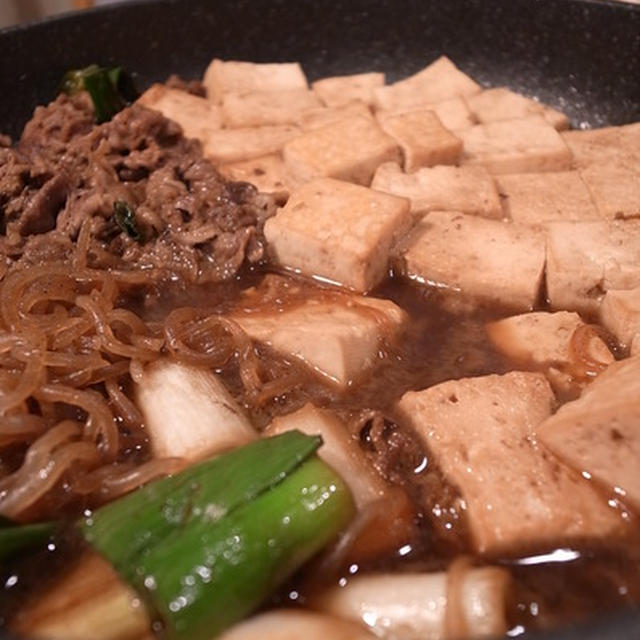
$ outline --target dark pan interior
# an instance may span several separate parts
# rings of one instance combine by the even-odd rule
[[[186,78],[199,77],[212,56],[257,61],[300,60],[310,78],[370,70],[384,70],[392,80],[414,72],[442,53],[446,53],[465,71],[489,86],[506,85],[561,108],[571,116],[574,126],[618,124],[640,120],[640,6],[603,1],[573,0],[153,0],[119,5],[0,32],[0,131],[17,136],[36,105],[50,101],[65,70],[96,62],[105,65],[119,64],[136,73],[139,88],[176,72]],[[554,640],[637,640],[640,636],[640,612],[613,613],[584,627],[527,637]]]

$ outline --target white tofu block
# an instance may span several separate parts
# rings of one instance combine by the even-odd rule
[[[388,276],[390,250],[412,224],[408,200],[332,179],[319,179],[304,185],[292,193],[286,205],[265,223],[265,234],[276,262],[283,266],[310,276],[320,277],[361,292],[367,292]]]
[[[334,301],[311,300],[290,309],[264,311],[254,310],[250,313],[233,315],[232,317],[252,339],[265,343],[280,353],[299,359],[327,381],[345,389],[358,380],[377,363],[381,345],[394,341],[407,319],[405,313],[391,301],[358,296],[339,296]]]
[[[400,156],[400,151],[394,139],[385,133],[372,118],[361,116],[353,116],[305,133],[286,144],[284,148],[284,159],[288,169],[297,180],[304,182],[320,177],[328,177],[368,186],[378,165],[385,161],[398,160]]]
[[[640,287],[626,290],[611,290],[606,293],[600,306],[600,321],[617,339],[623,347],[630,347],[636,335],[640,334]]]
[[[604,537],[616,531],[623,524],[620,515],[608,506],[606,500],[576,471],[565,466],[537,443],[536,430],[542,421],[550,416],[556,399],[543,374],[513,372],[502,376],[494,375],[448,381],[422,391],[406,393],[398,404],[399,416],[417,433],[429,450],[448,481],[458,487],[466,504],[466,513],[474,550],[480,553],[516,552],[519,547],[540,548],[552,543],[577,539]]]
[[[569,169],[572,161],[571,153],[558,132],[539,115],[478,125],[457,132],[464,144],[463,164],[482,164],[491,172],[496,174],[559,171]]]
[[[529,313],[511,317],[489,323],[486,328],[488,336],[495,347],[519,367],[544,372],[556,392],[576,392],[583,385],[590,381],[592,376],[613,362],[614,358],[604,341],[592,330],[587,327],[577,313],[563,311],[554,313],[542,312]]]
[[[225,164],[252,159],[271,154],[280,152],[286,143],[298,136],[300,132],[297,127],[290,125],[278,125],[249,128],[229,129],[222,129],[210,133],[203,145],[205,154],[214,164]]]
[[[497,176],[496,181],[503,203],[505,211],[511,219],[517,222],[533,225],[556,220],[599,220],[601,217],[594,205],[589,192],[577,171],[567,172],[522,173]]]
[[[358,509],[384,497],[388,485],[367,460],[357,441],[352,438],[347,425],[331,411],[318,408],[311,404],[307,404],[294,413],[276,417],[263,433],[268,437],[278,435],[291,430],[298,430],[305,434],[322,436],[323,443],[317,454],[335,470],[339,473],[350,489]]]
[[[607,127],[598,129],[565,131],[561,135],[572,152],[575,165],[580,168],[585,168],[591,165],[622,166],[633,169],[640,165],[640,122],[614,127]]]
[[[168,360],[159,360],[145,367],[142,378],[135,388],[136,403],[143,415],[154,456],[158,458],[173,457],[183,458],[187,462],[194,462],[231,448],[243,445],[257,438],[257,433],[218,377],[209,370]]]
[[[569,128],[569,119],[563,113],[529,98],[505,88],[491,88],[483,91],[468,98],[467,103],[479,122],[483,124],[517,118],[525,118],[531,115],[540,115],[552,126],[558,130],[565,130]]]
[[[613,364],[584,390],[580,398],[561,407],[555,415],[549,418],[538,427],[539,440],[557,456],[580,473],[585,473],[612,493],[616,492],[623,503],[637,511],[640,507],[640,358],[634,357]]]
[[[432,166],[442,164],[455,164],[462,152],[462,141],[444,127],[435,113],[428,110],[416,110],[396,115],[379,115],[378,120],[382,129],[394,139],[402,149],[404,160],[404,167],[407,172],[411,172],[423,166]]]
[[[373,102],[373,89],[385,85],[385,77],[383,73],[371,72],[366,73],[323,78],[312,83],[312,89],[324,104],[329,107],[341,107],[352,101],[361,101],[370,106]]]
[[[178,123],[182,128],[186,137],[197,139],[204,143],[208,138],[210,132],[221,128],[222,121],[219,107],[206,99],[193,95],[181,90],[170,88],[160,84],[155,84],[141,95],[137,102],[145,107],[159,111],[166,117]]]
[[[481,87],[467,75],[460,71],[447,56],[442,56],[422,70],[403,80],[374,90],[374,103],[376,108],[381,110],[396,111],[405,109],[418,108],[452,98],[471,96],[481,91]]]
[[[640,286],[640,220],[639,221],[553,222],[545,224],[547,232],[547,257],[546,278],[548,299],[553,309],[574,310],[583,313],[596,313],[604,295],[609,289],[629,289]]]
[[[397,163],[383,163],[377,170],[370,188],[399,196],[409,198],[411,203],[411,212],[417,219],[431,211],[449,209],[463,213],[490,218],[501,218],[503,214],[499,196],[493,177],[482,167],[466,166],[468,167],[440,166],[419,169],[411,174],[405,174]]]
[[[421,109],[432,111],[436,114],[443,126],[450,131],[454,132],[459,129],[463,129],[478,123],[471,112],[465,100],[459,97],[455,97],[432,104],[421,105]],[[379,118],[389,115],[396,115],[416,110],[416,107],[408,109],[402,109],[398,111],[377,110],[376,115]]]
[[[630,353],[631,356],[640,356],[640,333],[637,333],[634,337],[631,344]]]
[[[608,166],[605,161],[599,164],[594,164],[584,169],[580,170],[580,174],[590,193],[594,203],[602,218],[615,219],[640,218],[640,158],[636,170],[629,169],[623,166]]]
[[[356,116],[363,116],[369,119],[373,119],[373,115],[368,105],[361,101],[353,101],[338,107],[321,107],[308,110],[301,114],[298,123],[303,131],[311,131],[339,121],[345,119]]]
[[[203,83],[207,90],[208,99],[218,104],[222,102],[225,93],[247,93],[257,91],[282,91],[308,88],[307,80],[299,63],[255,63],[239,61],[225,61],[218,59],[213,59],[206,70],[203,79]]]
[[[420,282],[461,291],[481,302],[488,301],[497,302],[515,310],[524,311],[532,309],[538,300],[544,268],[545,254],[544,236],[541,231],[522,225],[487,219],[455,212],[430,212],[417,224],[403,243],[403,254],[400,260],[400,269],[406,277]]]
[[[305,609],[271,609],[248,618],[238,623],[220,635],[218,640],[365,640],[377,640],[375,636],[358,624]]]
[[[271,154],[254,159],[223,165],[218,167],[219,172],[226,178],[233,181],[244,181],[255,185],[260,192],[273,194],[277,203],[284,204],[288,198],[296,183],[288,173],[280,154]]]
[[[263,91],[247,93],[228,93],[224,95],[221,108],[223,122],[226,127],[231,128],[250,127],[268,125],[297,124],[303,112],[307,110],[320,107],[321,103],[314,93],[307,89],[293,89],[280,91]]]
[[[345,584],[328,588],[311,601],[314,606],[342,618],[359,622],[370,627],[378,638],[410,640],[446,640],[450,638],[481,638],[502,636],[507,630],[506,604],[510,583],[508,571],[491,566],[461,571],[457,580],[451,572],[402,572],[391,574],[367,574],[350,577]],[[460,630],[464,629],[463,635],[451,630],[451,618]]]

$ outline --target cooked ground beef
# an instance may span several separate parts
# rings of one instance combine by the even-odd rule
[[[61,95],[46,107],[38,107],[16,147],[0,146],[0,231],[5,235],[0,246],[7,257],[35,263],[58,258],[73,246],[60,240],[65,237],[74,241],[85,224],[90,224],[89,263],[100,267],[137,268],[156,268],[171,276],[179,276],[188,282],[223,280],[233,276],[245,260],[257,263],[264,255],[263,224],[275,209],[271,197],[259,193],[251,184],[227,182],[203,156],[200,142],[184,138],[180,127],[157,112],[135,104],[123,110],[109,122],[96,126],[91,101],[84,92],[72,97]],[[122,228],[114,216],[114,204],[118,201],[126,203],[135,214],[136,235]]]
[[[207,97],[206,87],[200,81],[196,80],[187,81],[175,74],[170,75],[165,84],[170,88],[179,89],[200,97]]]

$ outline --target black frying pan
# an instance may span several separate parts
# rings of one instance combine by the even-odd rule
[[[464,70],[486,85],[507,85],[556,106],[570,115],[574,126],[618,124],[640,120],[640,6],[607,1],[573,0],[152,0],[123,4],[0,32],[0,130],[17,136],[36,105],[50,100],[64,71],[96,62],[103,65],[120,64],[137,74],[140,88],[176,72],[186,78],[199,77],[212,57],[266,61],[300,60],[310,78],[371,70],[385,71],[392,80],[412,73],[444,52]],[[584,626],[528,637],[549,640],[640,640],[640,611],[617,612]]]

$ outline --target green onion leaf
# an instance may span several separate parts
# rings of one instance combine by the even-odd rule
[[[59,89],[71,96],[83,90],[88,91],[92,100],[97,123],[109,121],[114,115],[136,99],[138,95],[130,75],[123,71],[121,67],[106,69],[94,64],[82,69],[68,71],[64,76]]]
[[[129,237],[139,242],[143,240],[143,237],[138,227],[133,209],[125,201],[114,201],[114,212],[113,216],[116,223]]]
[[[293,431],[276,437],[260,440],[151,484],[98,510],[78,525],[85,538],[145,600],[151,615],[160,617],[165,626],[166,637],[176,639],[207,640],[260,605],[278,585],[338,534],[352,516],[354,507],[350,492],[340,477],[329,467],[313,455],[322,440]]]
[[[17,525],[3,518],[0,524],[0,562],[5,561],[20,552],[43,542],[52,534],[56,527],[55,523],[48,522],[23,525]]]

